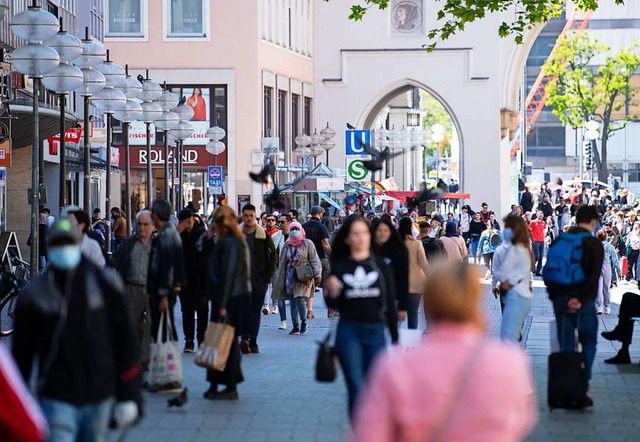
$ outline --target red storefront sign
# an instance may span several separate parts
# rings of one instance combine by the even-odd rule
[[[83,132],[83,128],[72,128],[65,131],[65,143],[74,143],[78,144],[82,138]],[[55,135],[47,139],[49,146],[49,154],[54,156],[58,155],[58,151],[60,140],[60,134]]]
[[[214,164],[214,155],[207,152],[204,146],[183,146],[183,167],[188,168],[207,169],[207,167]],[[131,168],[145,168],[147,164],[147,156],[146,147],[140,146],[130,146],[130,150],[129,155]],[[152,167],[164,167],[164,147],[160,146],[151,146],[151,159]],[[226,157],[226,153],[218,156],[217,161],[217,165],[223,166],[227,165]],[[169,148],[169,163],[173,162],[173,149]],[[120,155],[120,167],[124,169],[124,155]],[[122,153],[125,149],[120,147]]]

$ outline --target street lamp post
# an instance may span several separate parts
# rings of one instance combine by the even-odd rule
[[[65,126],[66,100],[68,94],[81,86],[84,80],[82,71],[71,63],[81,55],[82,51],[82,42],[75,36],[69,33],[63,29],[63,23],[61,17],[59,32],[44,43],[57,51],[60,57],[60,63],[53,72],[43,77],[42,82],[44,87],[56,93],[59,98],[59,106],[60,112],[59,116],[60,138],[58,149],[60,153],[59,186],[59,208],[60,214],[66,205],[66,145],[65,134],[66,130]]]
[[[130,178],[131,177],[130,162],[129,129],[129,124],[142,118],[142,106],[135,100],[142,90],[142,86],[139,81],[128,74],[128,65],[125,65],[125,77],[118,87],[119,90],[124,93],[127,99],[122,107],[117,109],[114,113],[114,117],[123,123],[123,136],[125,163],[125,206],[127,233],[131,231],[130,225],[132,219]]]
[[[179,122],[179,116],[171,110],[176,107],[179,99],[178,95],[166,89],[166,82],[165,82],[163,91],[157,102],[163,110],[162,114],[155,122],[156,128],[164,132],[163,147],[164,165],[163,163],[165,181],[164,190],[164,196],[167,201],[172,201],[170,194],[169,169],[169,132],[176,127]],[[172,179],[173,177],[173,169],[172,171]]]
[[[600,131],[599,133],[600,126],[598,122],[592,119],[585,123],[586,132],[585,130],[584,136],[588,142],[590,146],[590,150],[591,154],[587,159],[587,167],[589,170],[590,178],[593,183],[593,166],[591,158],[593,154],[592,151],[594,148],[594,141],[600,137]],[[602,178],[606,180],[606,177]],[[581,179],[583,178],[581,175]]]
[[[311,155],[314,159],[314,168],[317,164],[317,158],[325,152],[321,145],[322,141],[325,140],[323,136],[317,133],[317,130],[314,130],[314,133],[310,136],[311,140],[310,148],[311,152]]]
[[[84,83],[79,89],[80,93],[84,99],[84,197],[83,202],[84,210],[91,213],[91,165],[90,158],[91,154],[90,135],[89,127],[90,125],[90,101],[93,94],[104,88],[106,81],[105,77],[100,71],[93,69],[104,61],[106,57],[106,51],[103,44],[98,40],[90,38],[89,33],[89,28],[85,27],[85,38],[82,40],[83,48],[82,54],[75,60],[75,65],[82,70],[84,78]]]
[[[178,115],[180,121],[172,132],[172,136],[177,140],[177,151],[178,187],[177,204],[176,211],[182,210],[184,201],[183,190],[184,190],[183,181],[184,176],[183,171],[183,149],[184,141],[192,135],[194,131],[193,127],[189,122],[194,115],[194,111],[192,107],[184,103],[180,103],[173,111]]]
[[[216,125],[217,126],[212,127],[207,131],[207,135],[210,140],[206,145],[206,149],[210,154],[214,155],[214,165],[217,165],[217,158],[219,154],[223,153],[226,148],[225,144],[221,141],[226,135],[224,129]],[[213,192],[214,200],[214,209],[216,204],[216,198],[217,194]]]
[[[106,61],[95,68],[105,76],[105,88],[94,94],[93,101],[94,105],[100,109],[106,116],[107,127],[106,132],[106,204],[105,213],[108,213],[112,205],[111,191],[112,151],[113,115],[117,109],[122,108],[126,102],[126,97],[123,92],[115,88],[125,79],[125,69],[111,61],[108,49]],[[111,242],[108,237],[105,243],[105,251],[109,254],[111,246]],[[110,235],[110,229],[106,230]]]
[[[329,168],[329,151],[333,149],[336,143],[332,140],[335,136],[335,130],[329,127],[328,121],[326,127],[321,130],[320,134],[323,139],[320,143],[320,145],[326,152],[326,163]]]
[[[445,138],[444,131],[445,129],[443,125],[436,123],[431,128],[432,133],[431,136],[431,140],[435,143],[436,165],[436,180],[439,180],[439,145]]]
[[[148,69],[142,84],[142,92],[137,97],[143,101],[141,105],[143,110],[142,120],[145,122],[146,130],[146,154],[147,158],[146,163],[147,186],[146,199],[146,206],[151,208],[155,187],[153,183],[152,163],[151,152],[151,126],[155,120],[161,117],[163,113],[163,109],[160,104],[154,102],[162,96],[162,89],[159,84],[150,80]]]
[[[301,177],[304,173],[304,164],[305,160],[311,156],[311,150],[308,146],[311,144],[312,140],[310,136],[306,134],[305,130],[303,128],[303,132],[295,138],[296,149],[295,149],[294,153],[301,162]],[[294,200],[294,208],[296,204],[296,196],[295,185],[293,190]]]
[[[41,78],[55,69],[60,61],[59,55],[52,47],[44,46],[42,42],[54,36],[58,30],[58,19],[52,14],[43,10],[38,6],[37,1],[33,0],[32,5],[22,12],[13,16],[10,26],[13,35],[27,41],[28,43],[14,50],[11,58],[13,66],[19,72],[33,78],[33,121],[31,192],[30,198],[31,210],[31,229],[32,246],[30,250],[30,266],[32,278],[38,275],[39,255],[38,247],[39,241],[38,235],[39,225],[39,193],[40,189],[39,168],[39,93]],[[6,11],[5,7],[0,7],[1,11]]]

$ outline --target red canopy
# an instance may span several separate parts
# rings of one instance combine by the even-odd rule
[[[403,204],[406,203],[406,199],[412,197],[417,197],[419,192],[413,191],[386,191],[385,194],[394,198],[402,202]],[[441,199],[470,199],[470,193],[444,193]]]

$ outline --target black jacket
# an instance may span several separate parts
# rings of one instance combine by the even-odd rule
[[[273,241],[263,228],[258,224],[256,228],[253,249],[254,253],[251,257],[252,265],[252,269],[255,270],[255,274],[251,273],[251,278],[267,285],[270,282],[278,264],[278,258]]]
[[[595,301],[598,289],[598,285],[601,274],[604,257],[604,248],[600,240],[592,236],[583,239],[582,266],[584,272],[586,276],[585,282],[578,287],[572,288],[561,286],[547,285],[548,295],[551,300],[561,296],[566,296],[570,298],[575,297],[583,304]],[[573,227],[568,231],[572,233],[581,232],[588,232],[580,227]]]
[[[205,231],[203,227],[196,224],[190,232],[184,231],[180,234],[182,244],[183,258],[185,273],[184,287],[191,292],[201,292],[204,288],[204,269],[203,260],[197,249],[197,243]]]
[[[77,405],[92,404],[113,396],[119,401],[141,401],[140,391],[141,371],[139,365],[139,352],[138,343],[124,303],[124,286],[116,271],[109,268],[100,269],[84,258],[73,275],[49,269],[25,288],[18,301],[13,342],[13,355],[25,381],[29,381],[34,360],[38,358],[39,370],[39,395]]]
[[[392,269],[394,276],[396,296],[398,301],[398,310],[403,311],[407,311],[409,306],[409,271],[408,252],[406,247],[401,242],[392,242],[388,241],[387,244],[381,245],[378,254]]]
[[[182,245],[181,239],[175,227],[168,221],[160,230],[153,235],[151,251],[149,259],[149,268],[147,282],[147,289],[150,296],[156,296],[163,297],[172,294],[184,285],[184,269]]]
[[[113,253],[110,259],[110,263],[118,272],[123,279],[126,278],[129,262],[133,248],[138,240],[138,235],[135,233],[125,238],[116,249]]]
[[[213,302],[214,308],[226,308],[229,302],[232,297],[250,293],[251,291],[249,272],[249,251],[246,243],[242,240],[232,236],[227,236],[216,244],[214,246],[211,240],[206,240],[211,251],[208,261],[207,272],[209,283],[212,289],[209,293]]]

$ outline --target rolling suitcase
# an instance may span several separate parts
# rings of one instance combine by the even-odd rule
[[[550,354],[548,361],[548,406],[551,412],[555,409],[582,410],[587,406],[586,399],[588,387],[588,382],[586,368],[586,362],[579,344],[576,352],[564,352],[562,351]],[[577,341],[577,329],[576,331],[576,343]]]
[[[627,275],[628,267],[628,258],[625,256],[624,256],[620,258],[621,276],[623,278]]]

